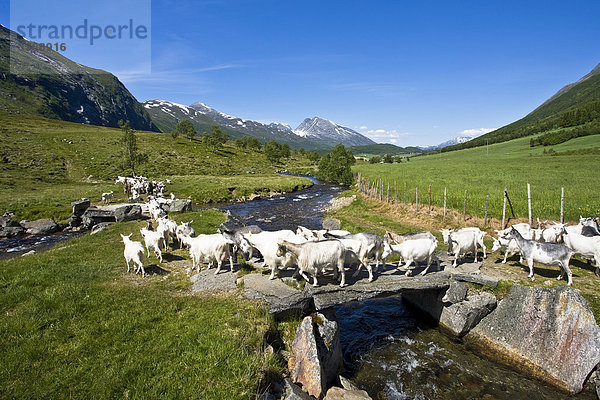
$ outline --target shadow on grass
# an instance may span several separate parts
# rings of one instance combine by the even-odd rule
[[[145,270],[146,274],[151,275],[166,275],[170,273],[172,271],[167,270],[156,264],[152,264],[145,267]]]

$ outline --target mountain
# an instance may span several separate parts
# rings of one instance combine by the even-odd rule
[[[414,147],[408,147],[404,148],[392,144],[386,143],[380,143],[376,144],[357,146],[351,146],[350,148],[354,155],[357,156],[371,157],[376,155],[381,156],[388,154],[393,156],[402,155],[415,154],[423,152],[420,148]]]
[[[87,67],[74,62],[52,50],[29,41],[16,33],[0,25],[0,111],[15,113],[38,115],[49,118],[95,125],[118,127],[118,120],[129,120],[132,128],[140,130],[158,130],[143,107],[116,77],[108,72]]]
[[[577,81],[566,85],[538,107],[523,118],[510,124],[465,143],[447,147],[445,151],[485,145],[487,141],[491,144],[542,133],[548,140],[544,140],[543,143],[559,143],[573,137],[600,133],[600,63],[592,71]],[[532,141],[532,145],[538,142]]]
[[[173,131],[178,123],[185,119],[189,119],[198,134],[211,131],[213,125],[219,125],[212,119],[200,112],[190,107],[172,102],[161,100],[150,100],[142,103],[142,105],[149,114],[155,125],[163,132],[167,133]],[[221,127],[223,132],[227,134],[230,139],[236,139],[244,135],[224,127]]]
[[[294,131],[295,135],[320,142],[328,146],[333,147],[340,143],[346,146],[352,146],[371,145],[376,143],[372,140],[349,128],[341,126],[329,120],[318,117],[306,118]]]
[[[455,145],[465,143],[481,135],[462,135],[441,143],[437,145],[427,146],[425,147],[421,146],[417,147],[422,150],[432,150],[441,149],[446,147]]]
[[[164,132],[171,132],[182,119],[189,119],[195,127],[197,132],[210,131],[212,125],[218,125],[233,139],[246,135],[254,137],[260,140],[264,143],[271,140],[288,144],[294,148],[302,147],[308,150],[322,150],[329,149],[340,143],[349,146],[357,144],[375,144],[371,140],[350,129],[318,117],[307,119],[295,130],[286,124],[276,122],[266,123],[244,119],[221,112],[201,102],[197,102],[188,106],[162,100],[150,100],[142,103],[144,107],[150,114],[155,124]]]

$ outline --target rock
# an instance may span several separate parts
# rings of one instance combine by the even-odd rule
[[[311,297],[304,291],[300,291],[287,285],[278,279],[270,281],[268,275],[256,274],[243,275],[244,285],[244,295],[251,299],[263,299],[268,303],[269,313],[274,314],[277,319],[294,312],[304,313],[308,312],[312,305]]]
[[[93,235],[105,230],[109,227],[108,226],[112,224],[112,222],[103,222],[93,226],[90,234]]]
[[[485,292],[479,295],[469,296],[466,301],[461,301],[444,308],[441,314],[439,323],[442,328],[448,330],[453,335],[457,337],[461,337],[468,333],[475,326],[487,315],[496,308],[497,301],[495,295]]]
[[[81,216],[90,206],[90,200],[86,198],[82,198],[71,203],[72,209],[72,214],[77,216]]]
[[[11,226],[1,227],[0,230],[0,237],[12,237],[20,235],[25,233],[25,229],[21,226],[17,226]]]
[[[308,394],[320,399],[325,394],[326,390],[325,373],[319,357],[317,341],[312,317],[306,316],[302,321],[298,327],[296,334],[292,343],[292,349],[296,358],[295,366],[292,372],[292,378],[294,382],[301,384]]]
[[[173,212],[181,212],[192,211],[192,201],[189,199],[175,199],[168,208],[168,210],[166,211]]]
[[[454,279],[459,281],[475,283],[483,286],[496,287],[499,281],[499,278],[486,275],[479,273],[468,273],[456,272],[458,273],[451,272]],[[482,263],[478,263],[480,267]],[[476,265],[475,263],[471,265]]]
[[[233,273],[229,271],[229,264],[228,260],[224,265],[221,272],[217,275],[215,275],[216,269],[212,268],[201,271],[197,274],[193,275],[190,279],[192,283],[192,292],[199,292],[213,291],[220,292],[234,292],[237,288],[237,276],[235,272]]]
[[[454,304],[463,301],[466,297],[468,289],[468,285],[462,282],[457,281],[453,279],[450,283],[450,286],[442,299],[442,302],[447,303]]]
[[[351,204],[356,198],[357,197],[354,196],[350,197],[341,197],[332,199],[324,209],[328,212],[332,212],[340,209]]]
[[[261,196],[255,193],[253,193],[249,195],[248,200],[251,201],[256,200],[261,198]]]
[[[90,229],[94,226],[100,223],[105,222],[115,222],[114,210],[106,210],[100,209],[96,207],[90,207],[82,214],[82,221],[83,225],[86,229]]]
[[[36,235],[53,233],[59,230],[59,226],[55,222],[53,219],[41,219],[34,221],[24,221],[23,226],[28,234]]]
[[[359,390],[359,388],[347,378],[343,377],[345,376],[340,375],[339,378],[339,380],[343,388],[349,390]]]
[[[140,205],[132,204],[128,204],[123,206],[122,206],[115,209],[114,212],[115,221],[118,222],[137,220],[142,218],[142,209]]]
[[[333,218],[327,218],[322,221],[322,228],[328,230],[338,230],[341,228],[341,224],[340,220]]]
[[[21,255],[22,257],[35,254],[37,252],[34,250],[30,250],[30,251],[25,253]]]
[[[499,359],[523,372],[573,393],[580,392],[587,377],[600,361],[600,328],[596,323],[588,304],[579,291],[567,286],[561,286],[553,288],[527,287],[515,284],[511,288],[510,292],[499,304],[497,308],[480,322],[464,339],[467,344],[478,349],[490,357]]]
[[[316,398],[320,398],[325,394],[327,387],[336,382],[342,367],[342,355],[339,337],[339,327],[335,317],[335,313],[332,311],[325,314],[317,313],[303,319],[298,329],[292,345],[296,360],[292,375],[292,379],[296,382],[301,383],[308,393]]]
[[[366,391],[362,390],[350,390],[342,388],[336,387],[331,387],[327,392],[326,396],[325,396],[324,400],[371,400],[371,398]]]
[[[297,385],[292,382],[290,378],[286,378],[285,383],[286,393],[285,400],[311,400],[312,398],[306,393]]]

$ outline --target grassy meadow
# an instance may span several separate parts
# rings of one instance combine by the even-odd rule
[[[102,192],[115,191],[115,201],[124,200],[123,186],[114,184],[114,178],[118,175],[132,175],[122,165],[121,131],[117,129],[85,125],[30,116],[18,116],[0,113],[0,187],[6,195],[0,197],[0,214],[9,210],[16,213],[18,219],[32,219],[48,217],[63,220],[70,216],[70,202],[83,197],[99,202]],[[174,138],[170,135],[151,132],[136,132],[140,152],[148,153],[148,161],[138,166],[136,173],[154,179],[172,177],[173,185],[166,188],[181,198],[191,197],[195,204],[231,200],[257,192],[288,191],[312,184],[308,179],[277,175],[276,171],[282,169],[304,172],[314,169],[310,161],[294,152],[291,158],[280,164],[271,164],[262,152],[238,148],[230,142],[216,152],[209,151],[199,139],[189,140],[181,136]]]
[[[503,192],[506,187],[517,218],[527,218],[527,183],[531,183],[532,201],[532,213],[535,218],[559,220],[560,216],[560,202],[561,186],[565,191],[565,220],[577,220],[579,215],[600,216],[600,198],[598,188],[600,184],[600,135],[577,138],[550,148],[529,146],[530,137],[476,148],[412,158],[407,162],[396,164],[358,164],[352,170],[370,180],[383,179],[385,192],[390,182],[390,196],[394,197],[394,181],[397,181],[398,201],[403,201],[405,183],[407,188],[407,202],[415,203],[415,189],[418,188],[420,206],[428,203],[428,186],[431,185],[432,205],[443,208],[443,189],[447,187],[447,207],[462,211],[465,191],[467,189],[467,213],[483,217],[486,195],[489,195],[488,216],[496,218],[502,218]]]
[[[190,283],[183,263],[176,261],[188,256],[184,250],[169,251],[159,270],[154,256],[145,262],[148,274],[145,278],[126,271],[120,234],[133,233],[133,239],[140,240],[139,228],[145,222],[129,222],[111,226],[109,230],[68,241],[46,252],[0,262],[0,361],[0,398],[82,398],[169,398],[252,399],[268,377],[279,372],[280,365],[274,356],[264,351],[264,337],[276,326],[262,306],[234,295],[197,296],[188,294]],[[225,219],[223,214],[213,210],[185,214],[185,218],[194,220],[194,227],[198,233],[214,232],[218,224]]]

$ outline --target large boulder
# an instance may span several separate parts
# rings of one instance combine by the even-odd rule
[[[491,357],[496,358],[535,377],[573,393],[581,391],[587,377],[600,361],[600,328],[596,323],[588,304],[579,291],[567,286],[561,286],[553,288],[527,287],[515,284],[493,312],[486,317],[469,333],[465,336],[465,342]]]
[[[336,321],[329,319],[322,313],[316,313],[311,316],[305,317],[299,326],[295,337],[292,346],[296,361],[292,374],[293,381],[301,384],[306,392],[318,399],[322,398],[325,394],[329,385],[337,381],[342,365],[342,359],[341,346],[339,340],[339,327]]]
[[[166,211],[173,212],[179,212],[192,211],[192,201],[188,199],[175,199],[168,208],[168,210]]]
[[[468,285],[466,283],[454,280],[450,280],[450,285],[444,296],[441,300],[445,303],[455,304],[462,301],[466,299],[468,289]]]
[[[41,219],[34,221],[21,221],[21,225],[25,228],[27,233],[35,235],[46,234],[50,234],[55,232],[59,230],[59,227],[53,219],[46,218],[48,219]]]
[[[89,207],[82,216],[82,221],[83,225],[86,229],[90,229],[94,226],[101,223],[106,222],[114,222],[116,221],[114,213],[114,210],[103,210],[96,207]]]
[[[227,210],[227,221],[224,222],[220,224],[221,227],[228,231],[234,231],[242,227],[246,226],[246,225],[243,219],[238,215],[234,213],[229,210]]]
[[[366,391],[357,389],[351,390],[346,389],[337,387],[331,387],[328,391],[324,399],[325,400],[371,400],[371,398]]]
[[[459,337],[463,336],[467,333],[474,327],[487,315],[496,308],[497,302],[496,297],[490,293],[485,292],[479,295],[470,296],[465,300],[443,308],[439,322],[440,326],[448,331],[453,335]]]
[[[90,206],[90,200],[86,198],[82,198],[82,199],[74,201],[71,203],[72,209],[72,214],[77,216],[81,216]]]
[[[327,218],[322,221],[322,228],[328,230],[337,230],[341,229],[341,224],[340,220],[333,218]]]
[[[128,204],[117,208],[114,211],[114,217],[116,222],[121,222],[128,221],[137,220],[142,218],[142,209],[140,205],[134,204]]]

